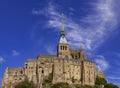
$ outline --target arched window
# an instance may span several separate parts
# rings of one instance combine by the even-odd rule
[[[21,69],[20,73],[23,74],[23,71]]]
[[[42,70],[42,73],[44,73],[44,70]]]
[[[62,50],[62,46],[60,46],[61,51]]]
[[[67,50],[67,46],[65,46],[65,50]]]

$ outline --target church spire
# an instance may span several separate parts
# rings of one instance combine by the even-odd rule
[[[62,19],[61,30],[60,39],[59,43],[68,44],[66,39],[65,36],[64,27],[63,16],[63,12],[62,15]]]
[[[64,29],[64,25],[63,16],[63,12],[62,15],[62,23],[61,32],[61,36],[65,36]]]

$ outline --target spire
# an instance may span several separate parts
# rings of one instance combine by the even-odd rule
[[[64,25],[63,16],[63,12],[62,14],[62,23],[61,32],[61,36],[64,35],[65,35],[64,30]]]
[[[63,43],[67,44],[67,41],[65,37],[64,29],[64,25],[63,16],[63,12],[62,15],[62,19],[61,32],[60,39],[59,43]]]
[[[82,59],[83,58],[82,51],[82,46],[80,46],[80,58]]]

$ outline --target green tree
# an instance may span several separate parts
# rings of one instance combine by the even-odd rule
[[[72,83],[75,83],[76,79],[75,80],[74,75],[71,79]]]
[[[97,75],[95,82],[96,85],[106,85],[107,83],[106,79],[104,78],[98,77]]]
[[[50,73],[49,76],[44,79],[42,83],[43,88],[46,88],[46,86],[51,86],[52,85],[53,75],[54,74]]]
[[[52,85],[51,88],[70,88],[68,83],[64,83],[60,82],[62,83],[57,83]]]
[[[118,86],[111,83],[109,83],[105,85],[104,88],[120,88]]]
[[[36,85],[31,81],[25,80],[21,82],[16,85],[15,84],[15,88],[36,88]]]

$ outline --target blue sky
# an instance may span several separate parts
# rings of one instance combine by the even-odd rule
[[[120,86],[120,63],[119,65],[120,59],[120,25],[119,27],[120,21],[120,16],[119,18],[120,13],[119,9],[120,1],[116,0],[61,0],[5,0],[1,0],[0,3],[0,81],[1,83],[2,76],[7,66],[8,67],[22,67],[24,66],[24,62],[29,58],[31,58],[36,59],[37,55],[42,54],[56,54],[56,47],[58,43],[59,39],[62,18],[61,17],[61,13],[64,13],[64,21],[66,36],[71,48],[80,49],[78,48],[82,45],[84,50],[87,54],[87,57],[91,60],[95,61],[97,69],[102,70],[107,78],[108,82],[112,82]]]

